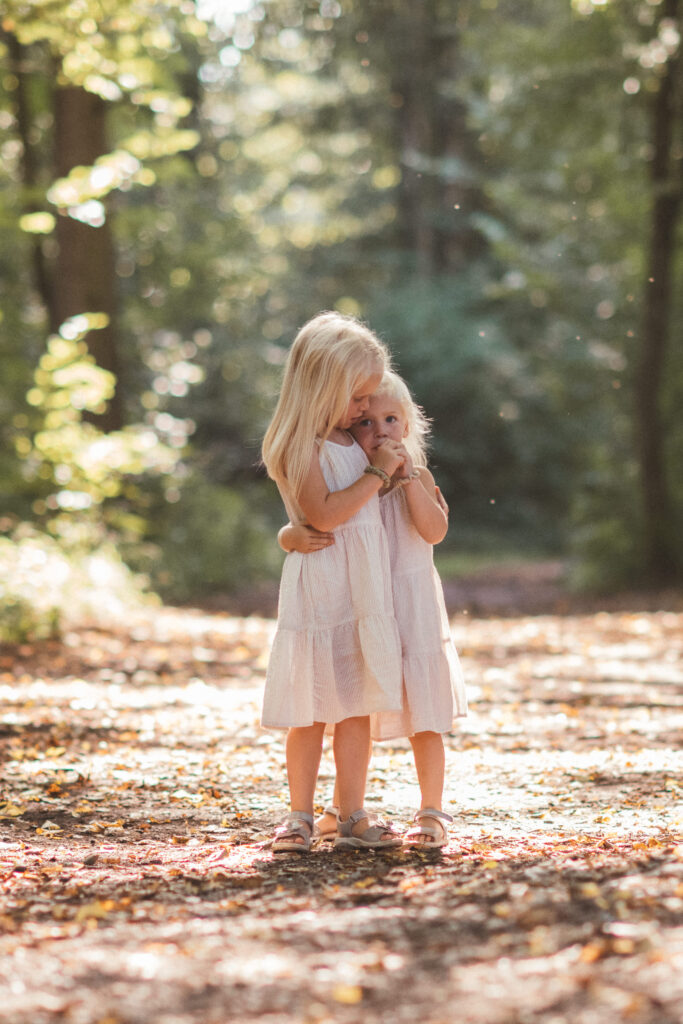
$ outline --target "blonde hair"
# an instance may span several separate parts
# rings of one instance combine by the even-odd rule
[[[323,312],[307,322],[298,333],[287,357],[279,400],[263,441],[262,459],[269,475],[276,483],[286,501],[298,513],[298,497],[309,469],[313,446],[317,438],[324,442],[344,414],[357,386],[374,374],[382,374],[391,365],[388,350],[369,328],[354,318],[334,312]]]
[[[430,421],[421,406],[416,403],[405,381],[393,370],[387,369],[384,373],[380,384],[374,393],[373,397],[387,396],[395,400],[401,407],[407,421],[408,431],[403,442],[415,466],[427,467],[427,460],[428,438],[431,427]]]

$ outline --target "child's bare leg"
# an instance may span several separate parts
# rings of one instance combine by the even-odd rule
[[[322,836],[330,836],[335,834],[337,830],[337,818],[339,811],[340,804],[339,785],[338,780],[335,776],[335,781],[332,802],[332,806],[336,808],[337,812],[336,814],[325,812],[316,819],[316,825],[319,831]],[[366,774],[367,777],[367,766],[371,760],[373,743],[371,737],[368,744]]]
[[[344,820],[354,811],[363,807],[367,769],[367,755],[370,733],[369,716],[361,716],[348,718],[335,724],[333,749],[335,758],[337,788],[339,796],[340,815]]]
[[[420,809],[429,808],[442,811],[442,805],[445,775],[445,754],[443,738],[440,733],[428,731],[414,734],[410,737],[421,794],[421,800]],[[430,836],[423,836],[421,841],[426,841]]]
[[[340,819],[345,821],[353,812],[362,808],[364,801],[370,740],[370,724],[368,716],[345,719],[335,725],[334,747],[339,803]],[[370,825],[366,817],[353,824],[352,832],[357,835],[362,834]],[[381,838],[392,838],[392,833],[388,832]]]
[[[410,737],[421,794],[421,808],[430,807],[441,810],[445,777],[445,754],[443,736],[439,733],[429,731],[417,733]]]
[[[286,749],[287,772],[290,794],[290,810],[313,814],[313,800],[322,751],[322,742],[325,725],[321,723],[315,723],[311,726],[290,728],[287,735]]]

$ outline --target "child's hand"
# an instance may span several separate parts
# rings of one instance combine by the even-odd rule
[[[369,458],[372,465],[384,471],[390,478],[404,464],[406,456],[405,450],[402,444],[387,439],[380,444],[375,450],[370,453]]]
[[[335,543],[334,534],[330,532],[322,532],[307,524],[299,524],[290,528],[288,532],[288,550],[303,553],[309,553],[323,549]]]
[[[412,459],[403,445],[400,445],[404,457],[404,461],[395,474],[396,479],[400,480],[409,478],[414,471],[414,465]]]

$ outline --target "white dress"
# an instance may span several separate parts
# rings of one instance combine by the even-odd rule
[[[467,715],[467,698],[460,664],[451,636],[441,582],[433,563],[433,546],[422,538],[413,524],[403,488],[396,488],[380,499],[381,514],[389,545],[394,609],[402,642],[404,688],[402,712],[372,715],[372,739],[389,739],[425,731],[443,733],[451,730],[453,718]]]
[[[261,724],[267,728],[307,727],[315,722],[336,723],[346,718],[381,711],[400,710],[402,694],[401,643],[393,611],[388,548],[376,495],[352,517],[334,530],[335,544],[319,551],[306,554],[292,552],[286,556],[281,579],[277,626],[267,672]],[[320,445],[320,464],[325,481],[330,491],[342,490],[358,480],[369,461],[356,441],[347,446],[328,441]]]

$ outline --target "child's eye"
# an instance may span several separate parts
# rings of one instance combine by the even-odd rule
[[[390,415],[386,417],[386,422],[389,423],[393,423],[397,421],[397,417],[393,415]]]
[[[371,421],[368,419],[363,418],[359,421],[358,425],[361,426],[365,426],[365,427],[369,426]]]

